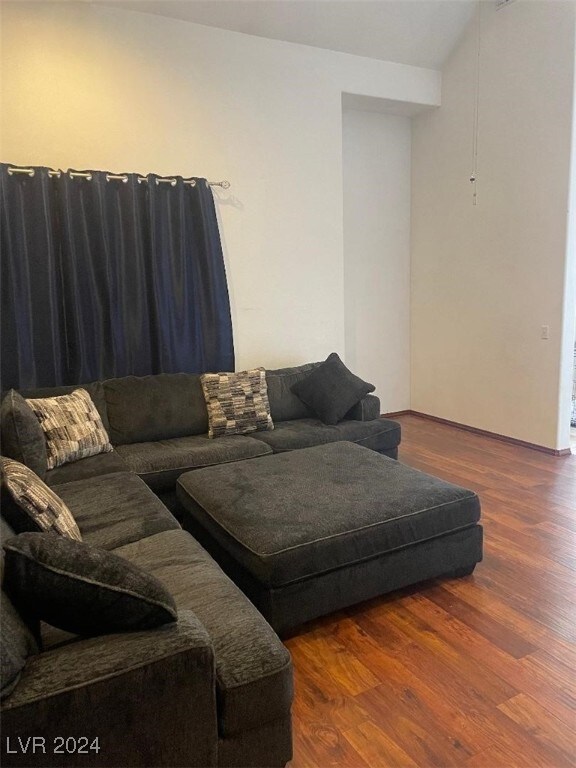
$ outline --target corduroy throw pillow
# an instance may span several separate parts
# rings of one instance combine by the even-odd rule
[[[31,615],[56,627],[72,633],[92,636],[129,630],[146,630],[177,620],[177,611],[173,597],[157,578],[120,556],[89,544],[42,533],[23,533],[5,542],[5,588],[16,606],[24,605]]]
[[[326,360],[303,379],[297,382],[291,387],[291,391],[295,394],[318,415],[322,422],[329,425],[336,425],[346,414],[350,409],[369,393],[374,391],[375,386],[364,381],[349,370],[336,353],[331,353]]]

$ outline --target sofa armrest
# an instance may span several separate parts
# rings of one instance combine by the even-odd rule
[[[182,611],[177,622],[151,631],[135,632],[77,640],[29,658],[21,679],[13,692],[2,704],[2,766],[107,766],[213,766],[217,759],[217,724],[214,656],[210,639],[204,627],[192,612]]]
[[[376,396],[370,394],[366,396],[347,413],[344,418],[348,420],[368,421],[376,419],[380,417],[380,399]]]

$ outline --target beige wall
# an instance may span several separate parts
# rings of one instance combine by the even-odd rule
[[[568,420],[561,418],[566,400],[561,362],[570,351],[567,330],[573,330],[574,305],[565,299],[574,61],[574,4],[558,2],[516,2],[497,11],[494,3],[481,3],[481,24],[477,206],[473,206],[469,177],[472,167],[475,66],[477,55],[477,25],[473,23],[443,71],[442,108],[416,117],[413,127],[412,222],[412,409],[553,448],[568,447]],[[540,339],[542,325],[549,325],[549,340]]]
[[[410,180],[411,122],[408,117],[345,109],[343,115],[345,348],[347,363],[375,385],[380,396],[383,413],[410,409]]]
[[[380,166],[403,153],[401,138],[389,136],[365,186],[343,207],[342,92],[378,98],[401,111],[407,104],[438,105],[440,73],[227,32],[150,15],[79,3],[2,3],[2,52],[1,159],[12,163],[206,176],[233,182],[229,193],[216,193],[232,300],[238,366],[293,364],[340,352],[361,375],[377,379],[385,410],[407,402],[406,344],[412,324],[411,408],[551,447],[565,447],[568,429],[559,404],[562,352],[569,348],[570,301],[566,257],[574,52],[573,4],[518,1],[496,13],[494,3],[482,3],[478,206],[472,207],[470,185],[476,44],[474,24],[443,71],[443,107],[414,118],[412,150],[412,274],[410,319],[406,318],[407,207],[376,184]],[[377,116],[350,118],[346,127],[350,162],[361,164],[387,132]],[[345,250],[343,224],[348,214],[358,224],[364,216],[373,222],[361,259],[362,273],[376,276],[367,286],[354,271],[354,230]],[[350,306],[364,292],[377,318],[373,325]],[[389,206],[397,205],[404,228],[393,233]],[[385,306],[398,308],[393,338]],[[540,325],[550,326],[550,340],[540,340]],[[406,179],[407,170],[394,165],[393,177]],[[380,221],[372,204],[377,198],[384,212]]]
[[[342,216],[342,91],[397,101],[439,104],[440,76],[435,72],[259,38],[144,14],[80,3],[2,4],[2,61],[3,83],[1,159],[11,163],[205,176],[211,179],[230,179],[230,193],[216,193],[231,294],[238,369],[254,365],[274,366],[321,359],[334,350],[344,354],[344,270]]]

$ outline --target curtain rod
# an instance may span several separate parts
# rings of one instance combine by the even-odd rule
[[[35,168],[24,168],[8,167],[7,171],[9,175],[16,173],[24,173],[32,177],[35,175]],[[106,174],[106,180],[120,180],[126,184],[129,178],[127,174]],[[216,182],[207,181],[206,184],[212,187],[220,187],[227,190],[230,186],[230,182],[226,180]],[[85,178],[92,181],[92,174],[84,172],[75,172],[70,170],[66,172],[73,178],[77,177]],[[177,179],[173,177],[159,177],[155,179],[156,184],[163,183],[169,183],[173,186],[177,184]],[[48,169],[48,176],[59,178],[63,172],[60,170]],[[196,179],[184,179],[183,183],[192,186],[196,186]],[[138,183],[148,182],[148,177],[137,176]]]

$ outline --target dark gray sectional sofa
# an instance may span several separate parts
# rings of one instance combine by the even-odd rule
[[[79,639],[49,627],[43,627],[43,652],[29,658],[17,687],[2,703],[2,765],[58,766],[63,765],[130,766],[283,766],[291,757],[290,710],[292,695],[292,674],[289,654],[268,624],[195,539],[185,531],[141,479],[129,472],[118,472],[54,486],[74,514],[85,542],[109,549],[156,576],[171,592],[178,608],[179,621],[154,630]],[[54,755],[52,748],[58,735],[98,737],[100,752],[83,755]],[[43,737],[50,749],[43,755],[5,753],[7,737],[13,746],[29,736]]]
[[[292,670],[289,654],[267,622],[202,547],[180,524],[174,488],[179,475],[190,470],[343,440],[351,441],[396,458],[400,434],[399,424],[379,417],[379,399],[368,395],[336,426],[325,426],[289,391],[292,384],[318,364],[266,372],[274,431],[211,439],[207,437],[207,413],[198,375],[181,374],[122,378],[82,385],[91,394],[115,450],[47,471],[45,479],[70,507],[86,542],[111,550],[155,575],[175,597],[180,620],[155,630],[87,638],[75,637],[44,626],[42,652],[29,658],[16,689],[2,702],[2,765],[62,766],[283,766],[291,757]],[[43,736],[50,745],[56,735],[99,736],[100,752],[83,755],[6,753],[6,737]],[[6,428],[10,423],[9,401],[2,401],[3,453],[21,461]],[[27,397],[51,396],[72,391],[75,387],[21,393]],[[14,534],[3,520],[3,539]]]
[[[397,458],[401,427],[397,422],[380,418],[380,402],[377,396],[368,395],[353,408],[339,424],[333,426],[323,424],[289,388],[320,363],[312,363],[301,366],[267,371],[268,396],[275,430],[252,433],[248,436],[237,435],[209,440],[207,411],[198,375],[182,373],[140,377],[132,376],[80,385],[88,391],[98,410],[114,448],[113,453],[105,453],[47,471],[45,480],[50,486],[113,472],[130,471],[138,475],[171,509],[178,510],[174,492],[176,481],[181,474],[193,469],[344,440],[358,443],[391,457]],[[24,397],[48,397],[68,393],[77,387],[52,388],[22,391]]]

